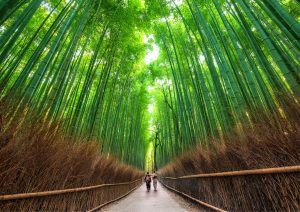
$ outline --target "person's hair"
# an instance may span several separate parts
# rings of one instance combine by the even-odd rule
[[[149,172],[146,173],[149,174]]]

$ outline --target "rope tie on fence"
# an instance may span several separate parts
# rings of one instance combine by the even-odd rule
[[[138,179],[130,182],[119,183],[111,184],[104,184],[92,186],[75,188],[71,189],[66,189],[47,191],[39,192],[25,193],[17,194],[1,195],[0,197],[0,201],[14,200],[19,199],[31,198],[38,197],[50,196],[63,194],[70,193],[80,192],[85,191],[92,190],[105,187],[119,186],[132,184],[138,182],[136,181],[140,181],[142,179]]]

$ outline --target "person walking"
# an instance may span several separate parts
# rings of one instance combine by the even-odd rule
[[[153,183],[154,191],[157,191],[157,184],[158,178],[156,173],[154,170],[154,173],[152,175]]]
[[[146,184],[147,191],[149,192],[151,187],[151,177],[149,173],[148,171],[144,178],[144,181]]]

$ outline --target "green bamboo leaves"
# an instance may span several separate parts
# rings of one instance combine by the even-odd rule
[[[263,110],[272,112],[280,110],[280,101],[277,94],[300,95],[299,66],[300,51],[299,44],[299,24],[293,16],[287,12],[277,0],[267,1],[254,1],[246,0],[230,1],[211,0],[205,1],[187,0],[178,6],[174,0],[170,4],[170,16],[158,22],[156,29],[161,48],[164,49],[169,65],[164,69],[169,69],[171,73],[166,75],[174,81],[168,89],[162,88],[163,99],[158,102],[161,112],[157,116],[157,122],[161,129],[160,138],[163,148],[158,149],[156,160],[160,161],[160,166],[179,153],[197,144],[209,146],[215,138],[222,141],[222,137],[235,129],[242,132],[243,128],[242,124],[255,122],[259,117],[251,116],[250,111]]]
[[[144,44],[135,31],[137,27],[136,18],[141,16],[140,3],[137,1],[128,6],[123,1],[117,2],[111,2],[99,0],[58,0],[44,1],[40,0],[17,4],[14,8],[15,12],[9,16],[3,26],[4,30],[0,37],[0,69],[1,100],[14,107],[16,112],[28,107],[37,115],[41,116],[45,123],[54,122],[59,122],[67,135],[79,138],[83,141],[95,140],[102,144],[100,151],[116,155],[121,161],[144,168],[145,130],[143,116],[145,108],[145,88],[140,86],[132,86],[140,76],[133,75],[135,64],[142,60],[143,51],[130,51],[135,48],[141,49]],[[1,1],[0,9],[5,8],[10,1]],[[127,10],[131,10],[136,15],[127,14]],[[145,27],[140,24],[141,30]]]
[[[136,0],[129,1],[93,0],[52,0],[20,1],[2,0],[0,4],[0,99],[15,108],[15,114],[29,107],[39,115],[46,124],[50,122],[59,122],[66,135],[79,138],[83,141],[95,140],[102,144],[100,151],[117,156],[120,160],[143,168],[149,140],[154,139],[155,166],[161,166],[175,156],[196,145],[208,147],[216,140],[222,141],[225,136],[235,130],[242,134],[245,122],[250,126],[258,120],[254,111],[281,112],[281,102],[278,94],[293,95],[300,95],[300,26],[295,15],[300,9],[299,2],[287,1],[285,5],[276,0],[205,0],[164,1]],[[146,46],[142,37],[153,33],[161,52],[158,61],[146,66],[144,59]],[[155,114],[145,114],[151,97],[157,106]],[[158,88],[154,96],[147,97],[149,85]],[[150,119],[156,126],[155,136],[148,131]],[[291,5],[295,7],[292,14],[287,10]]]

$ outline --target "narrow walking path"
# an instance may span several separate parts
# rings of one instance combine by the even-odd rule
[[[128,196],[112,205],[106,207],[101,211],[114,212],[151,212],[185,212],[186,210],[179,205],[162,186],[159,182],[157,191],[155,192],[151,186],[151,192],[147,192],[145,185],[140,187]]]

